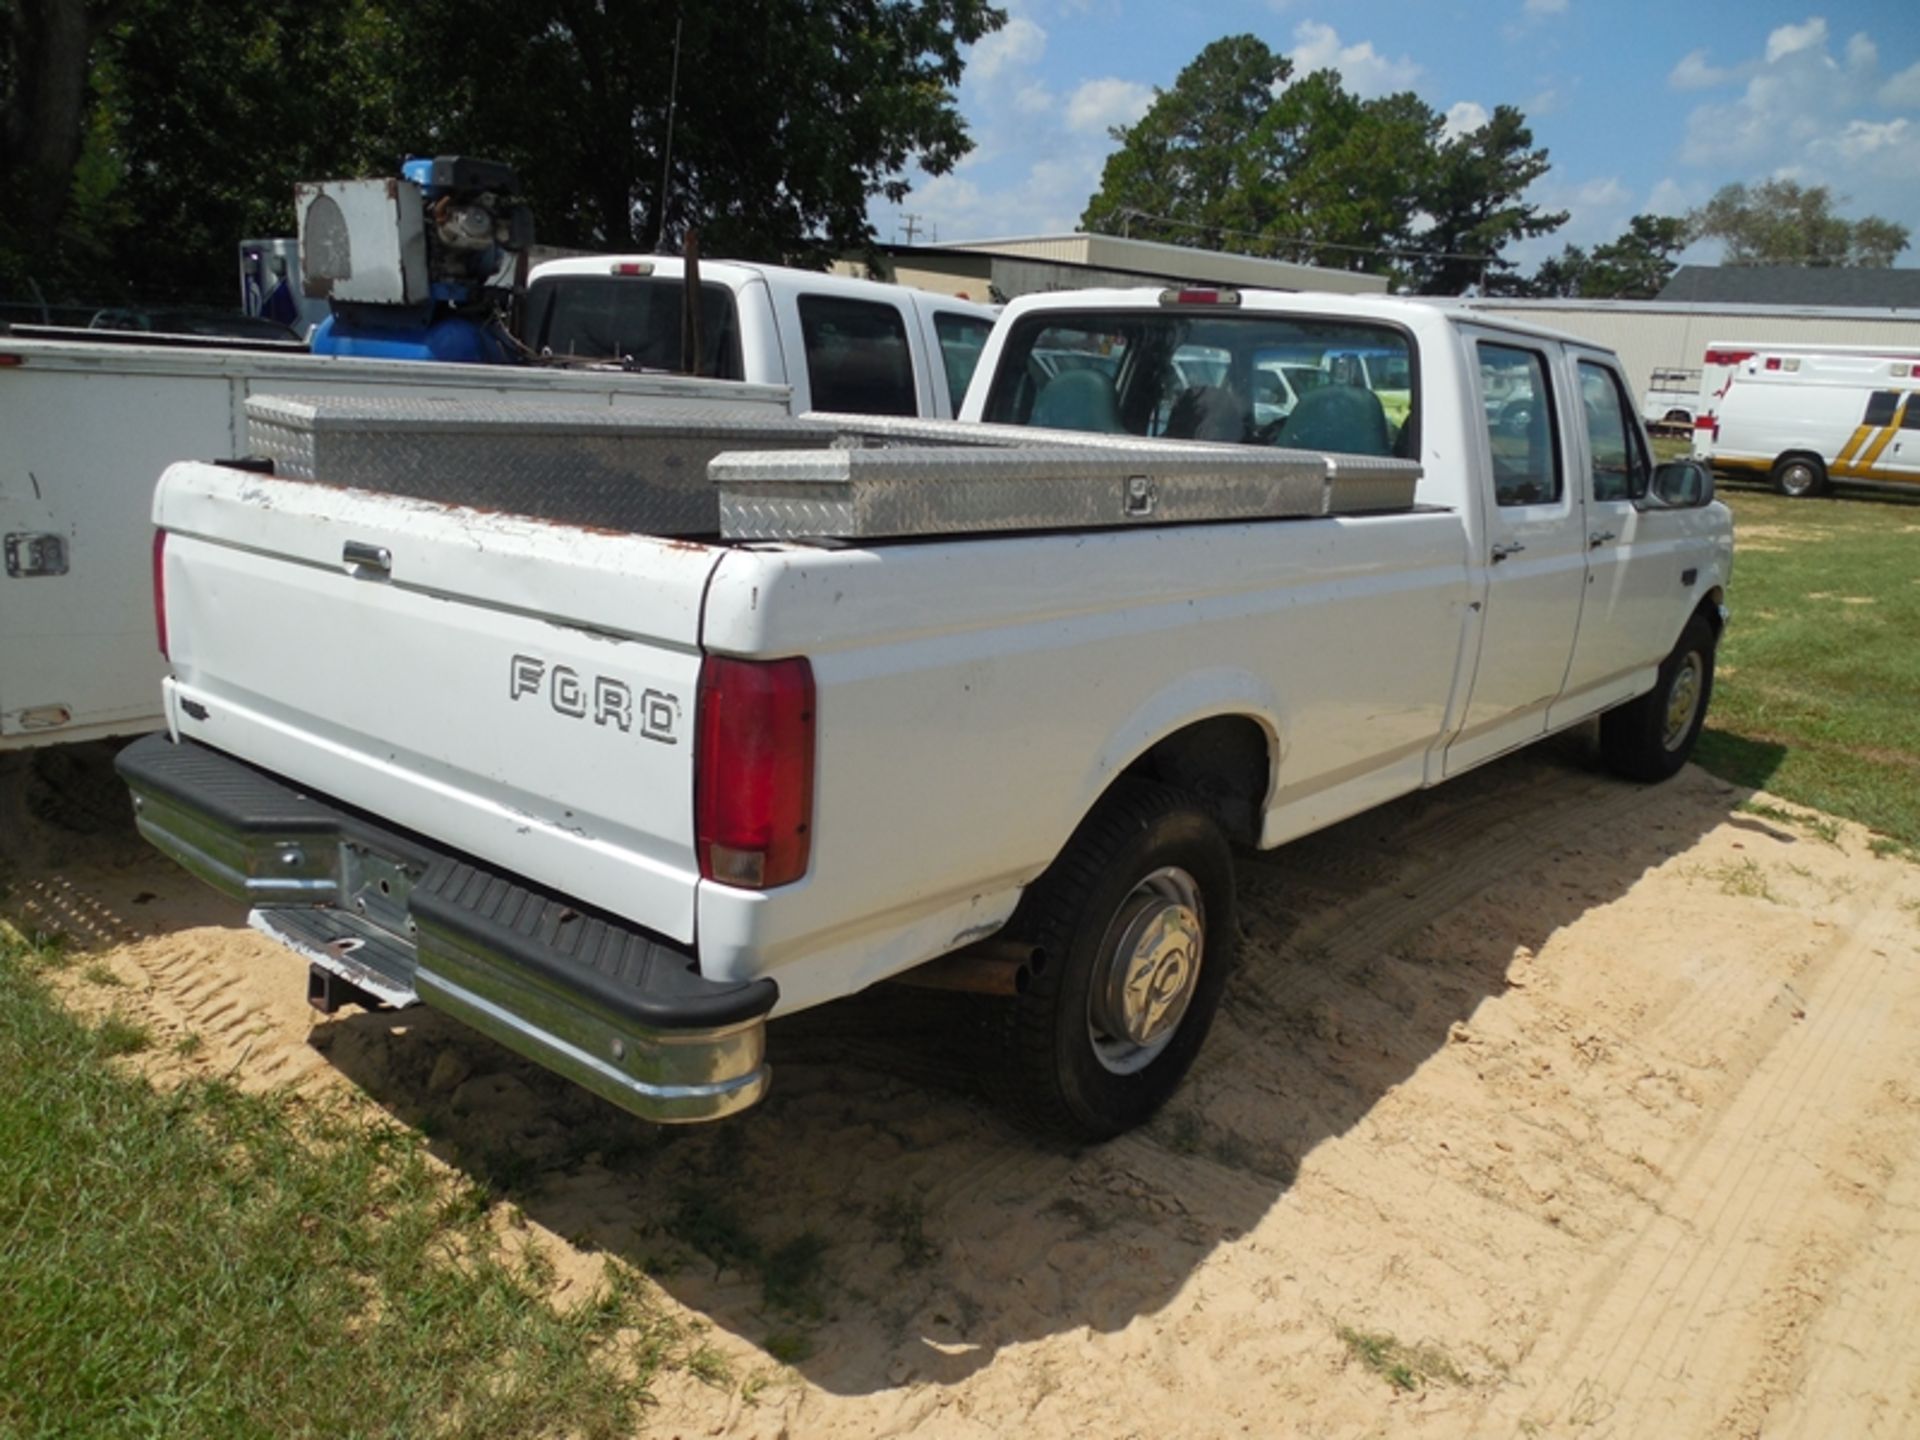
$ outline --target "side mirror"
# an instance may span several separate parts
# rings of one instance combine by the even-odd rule
[[[1649,490],[1648,500],[1655,508],[1697,508],[1710,503],[1714,497],[1714,484],[1710,467],[1696,460],[1687,459],[1663,463],[1655,469]]]

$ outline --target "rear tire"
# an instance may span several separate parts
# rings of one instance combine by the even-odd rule
[[[1002,1056],[992,1072],[1003,1101],[1028,1126],[1080,1142],[1105,1140],[1141,1124],[1170,1097],[1190,1067],[1211,1024],[1232,964],[1237,933],[1233,863],[1229,845],[1216,822],[1185,793],[1145,781],[1122,778],[1087,817],[1056,861],[1029,889],[1008,929],[1042,955],[1023,992],[1005,1003]]]
[[[1650,692],[1607,713],[1601,719],[1601,756],[1608,768],[1625,778],[1652,783],[1672,777],[1688,762],[1704,722],[1712,692],[1716,635],[1706,616],[1696,613],[1688,622],[1676,647],[1661,664],[1656,685]]]
[[[1778,493],[1789,498],[1811,498],[1824,494],[1828,488],[1828,476],[1824,463],[1819,457],[1807,455],[1784,455],[1777,459],[1771,471],[1771,483]]]

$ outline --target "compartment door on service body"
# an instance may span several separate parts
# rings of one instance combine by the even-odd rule
[[[1545,734],[1549,708],[1563,690],[1576,635],[1587,569],[1587,543],[1578,488],[1568,483],[1567,405],[1554,380],[1558,348],[1522,336],[1464,328],[1477,409],[1471,459],[1480,485],[1487,587],[1479,648],[1464,724],[1446,753],[1445,772],[1451,774]]]
[[[1582,414],[1575,428],[1576,476],[1584,493],[1588,564],[1586,591],[1565,699],[1549,717],[1554,728],[1651,688],[1652,673],[1678,634],[1690,591],[1685,569],[1698,561],[1695,512],[1641,510],[1635,503],[1646,496],[1652,468],[1640,426],[1632,416],[1625,384],[1614,364],[1586,355],[1575,360]]]

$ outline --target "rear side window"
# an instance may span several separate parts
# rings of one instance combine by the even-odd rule
[[[1898,397],[1894,391],[1878,391],[1871,393],[1861,424],[1878,426],[1889,424],[1893,419]]]
[[[1604,366],[1582,360],[1579,366],[1582,405],[1589,443],[1591,497],[1598,502],[1638,499],[1646,494],[1650,470],[1641,446],[1639,430],[1629,419],[1628,406],[1617,376]]]
[[[813,409],[827,411],[912,416],[918,409],[906,328],[900,311],[887,304],[817,295],[801,296],[798,303]]]
[[[683,329],[685,301],[683,281],[660,277],[562,276],[542,280],[529,288],[526,342],[537,352],[558,357],[624,362],[644,370],[680,371],[687,350]],[[701,284],[699,373],[716,379],[743,379],[736,309],[731,291],[719,284]]]
[[[1901,428],[1908,430],[1920,430],[1920,392],[1909,392],[1907,396],[1901,422]]]
[[[936,311],[933,318],[947,380],[949,395],[955,408],[959,408],[981,355],[993,323],[979,317],[952,312]]]
[[[1477,346],[1483,406],[1493,466],[1496,501],[1500,506],[1523,506],[1556,502],[1564,494],[1549,371],[1542,352],[1482,340]]]

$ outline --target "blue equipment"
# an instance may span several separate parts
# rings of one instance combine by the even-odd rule
[[[325,181],[296,187],[304,294],[328,300],[332,313],[314,329],[310,345],[314,354],[492,364],[513,363],[515,356],[502,313],[522,284],[524,257],[533,240],[530,210],[514,200],[519,186],[512,168],[498,162],[460,157],[408,158],[397,180]]]

